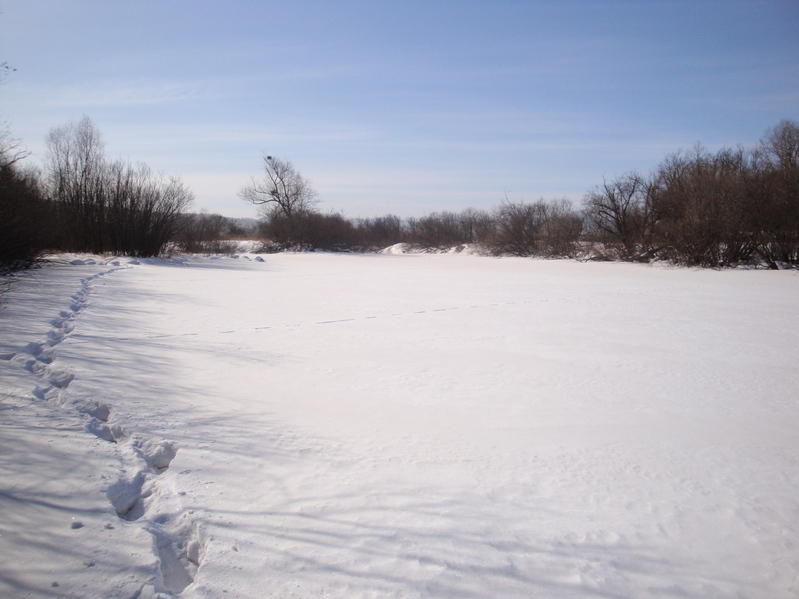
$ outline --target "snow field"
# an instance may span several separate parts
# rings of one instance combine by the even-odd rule
[[[797,276],[794,272],[716,271],[450,255],[287,255],[132,263],[120,260],[45,269],[16,283],[7,295],[0,360],[8,400],[0,404],[4,491],[0,498],[0,572],[0,595],[83,596],[89,587],[108,597],[178,596],[185,597],[793,597],[799,593],[799,502]]]

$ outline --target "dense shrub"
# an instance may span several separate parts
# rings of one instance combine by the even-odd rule
[[[663,253],[673,261],[690,265],[709,266],[723,266],[751,260],[754,254],[756,237],[753,218],[757,203],[755,197],[759,175],[748,154],[741,150],[722,150],[713,155],[699,148],[691,154],[675,154],[666,159],[656,174],[654,199],[659,217],[655,233],[661,242]]]
[[[521,256],[565,257],[574,255],[582,228],[582,218],[572,210],[571,203],[567,200],[546,201],[542,199],[534,203],[514,202],[505,200],[495,212],[494,219],[494,234],[489,246],[494,254],[506,254]]]
[[[178,251],[190,253],[203,253],[207,255],[232,252],[237,245],[229,240],[239,235],[239,229],[232,220],[218,214],[200,213],[202,214],[183,214],[180,220],[179,231],[173,240]]]
[[[7,272],[27,267],[34,263],[46,247],[55,245],[52,211],[42,187],[39,175],[36,171],[24,168],[20,165],[28,155],[20,141],[13,138],[6,124],[0,124],[0,272]]]
[[[364,219],[359,219],[354,222],[361,241],[364,248],[373,249],[385,248],[398,243],[403,243],[408,240],[408,236],[406,228],[401,218],[395,215],[386,215],[380,217]]]
[[[755,225],[758,236],[758,255],[774,268],[778,262],[799,264],[799,125],[789,121],[784,121],[766,133],[760,148],[764,164],[761,191],[756,214],[757,220]]]
[[[473,242],[473,235],[459,214],[446,212],[435,212],[424,217],[409,219],[407,225],[407,238],[410,243],[426,248],[444,248]]]
[[[50,207],[42,191],[40,183],[34,173],[20,169],[16,164],[0,163],[0,272],[28,267],[36,261],[42,251],[51,243],[52,220]]]
[[[776,269],[779,263],[799,264],[799,125],[785,120],[769,132],[755,149],[725,148],[712,153],[699,146],[688,152],[680,152],[667,156],[649,178],[633,173],[611,180],[587,194],[584,201],[584,213],[589,239],[600,244],[610,256],[625,259],[647,259],[661,257],[680,264],[713,267],[762,262]]]
[[[100,133],[89,118],[84,117],[80,122],[51,130],[47,138],[48,192],[54,204],[62,230],[62,249],[98,253],[108,252],[138,256],[155,256],[161,253],[169,240],[175,237],[181,224],[181,213],[194,197],[178,178],[154,175],[146,165],[135,166],[123,161],[110,162],[106,159]]]
[[[609,181],[607,179],[584,197],[584,213],[588,239],[601,243],[604,251],[612,257],[628,260],[638,260],[646,256],[651,250],[655,214],[652,198],[652,184],[637,173],[628,173]]]

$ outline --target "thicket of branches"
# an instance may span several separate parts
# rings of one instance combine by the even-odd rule
[[[19,142],[13,139],[6,128],[0,131],[0,268],[7,270],[31,265],[44,250],[105,253],[146,257],[160,255],[185,223],[182,213],[192,200],[192,194],[178,178],[154,174],[147,165],[106,159],[100,132],[89,118],[85,117],[78,122],[52,129],[47,138],[46,168],[43,173],[20,167],[27,154]]]
[[[348,219],[337,213],[322,214],[316,210],[317,196],[310,183],[287,161],[271,156],[264,156],[264,177],[252,181],[239,194],[242,199],[259,207],[262,218],[259,234],[267,243],[267,247],[275,251],[286,249],[315,249],[349,251],[369,251],[400,243],[427,249],[443,249],[464,244],[479,244],[494,254],[511,254],[521,256],[570,256],[576,253],[583,220],[567,200],[539,201],[532,204],[506,201],[493,212],[470,209],[457,213],[444,211],[417,218],[402,219],[394,215],[365,219]]]
[[[5,125],[0,131],[0,272],[25,268],[34,263],[48,242],[48,234],[52,227],[47,199],[36,173],[21,168],[20,162],[28,155],[19,142],[12,137]]]
[[[760,261],[775,269],[779,263],[799,265],[799,124],[785,120],[768,132],[756,148],[727,148],[712,153],[698,146],[689,152],[678,152],[669,156],[647,177],[634,173],[628,173],[604,183],[586,195],[584,206],[587,239],[601,243],[608,257],[630,260],[645,260],[660,256],[680,264],[715,267]]]
[[[191,253],[202,253],[207,255],[216,254],[233,253],[237,246],[236,240],[257,238],[257,226],[246,228],[237,223],[236,220],[217,214],[202,213],[198,214],[185,213],[181,217],[180,231],[173,240],[176,251]]]
[[[135,165],[121,160],[109,161],[105,156],[100,133],[90,119],[84,117],[79,123],[52,129],[47,139],[47,186],[62,227],[61,248],[71,251],[106,252],[144,257],[159,255],[169,241],[178,234],[182,223],[181,214],[194,198],[179,178],[154,174],[146,164]]]

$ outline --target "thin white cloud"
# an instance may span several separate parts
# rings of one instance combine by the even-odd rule
[[[162,104],[179,102],[197,98],[207,94],[208,85],[204,82],[151,82],[139,80],[109,80],[70,86],[53,90],[48,95],[49,99],[47,103],[50,107],[55,106],[75,107],[88,109],[100,107],[106,107]]]

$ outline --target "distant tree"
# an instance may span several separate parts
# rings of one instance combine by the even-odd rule
[[[486,244],[492,239],[495,228],[494,220],[489,212],[472,208],[467,208],[459,214],[460,227],[464,237],[469,243],[482,244]]]
[[[516,256],[533,256],[541,253],[543,239],[545,220],[544,206],[543,201],[537,203],[515,202],[506,198],[495,211],[494,218],[496,225],[496,230],[492,245],[492,251],[496,254],[508,254]]]
[[[425,248],[434,248],[441,249],[466,244],[486,243],[493,235],[494,224],[491,215],[484,211],[468,208],[458,213],[447,211],[435,212],[420,218],[409,218],[406,222],[406,238],[409,243]]]
[[[741,148],[733,149],[725,148],[713,154],[698,145],[691,153],[679,152],[668,157],[657,169],[653,198],[659,218],[656,232],[665,256],[673,261],[690,265],[715,267],[732,265],[752,258],[755,251],[758,225],[757,214],[762,205],[760,196],[761,180],[756,164],[756,155]]]
[[[231,242],[228,236],[231,230],[236,230],[234,221],[219,214],[209,214],[204,212],[199,214],[184,214],[179,232],[173,239],[180,251],[190,253],[203,253],[208,254],[229,253],[236,248],[235,242]]]
[[[178,232],[183,223],[182,212],[193,201],[193,195],[179,178],[153,174],[146,164],[132,165],[121,160],[107,165],[106,209],[105,213],[106,251],[137,256],[155,256],[160,254],[165,246]]]
[[[767,132],[760,146],[765,164],[762,168],[762,201],[757,212],[759,219],[757,229],[760,235],[757,253],[773,268],[777,268],[777,262],[799,264],[799,124],[792,121],[783,121]]]
[[[655,213],[651,199],[649,182],[642,176],[635,172],[631,172],[611,180],[604,180],[602,185],[589,192],[584,199],[584,207],[585,217],[590,231],[607,246],[615,250],[618,256],[624,259],[638,259],[647,252],[655,219]]]
[[[790,170],[794,170],[799,168],[799,125],[795,122],[787,120],[783,120],[776,127],[769,129],[761,142],[761,144],[770,155],[773,156],[776,165],[783,169]]]
[[[568,200],[560,200],[546,201],[542,199],[532,203],[511,201],[507,199],[496,209],[494,216],[494,236],[489,245],[494,254],[508,254],[518,256],[531,256],[564,257],[574,255],[582,226],[582,218],[573,211],[571,204]]]
[[[318,212],[309,212],[304,217],[305,243],[312,248],[330,251],[362,251],[363,241],[355,224],[338,213],[323,214]]]
[[[567,199],[550,200],[544,203],[544,210],[545,220],[543,241],[545,255],[552,257],[570,257],[576,254],[578,247],[578,242],[583,229],[583,217],[574,210],[571,202]]]
[[[267,221],[274,221],[275,232],[280,238],[274,240],[285,244],[304,243],[304,219],[318,202],[317,194],[311,185],[294,167],[291,162],[270,156],[264,156],[264,176],[259,180],[253,178],[250,184],[244,187],[239,194],[240,198],[261,208],[262,214]]]
[[[471,242],[467,232],[463,229],[461,220],[458,214],[447,211],[435,212],[423,217],[408,219],[408,232],[411,243],[427,248],[445,248]]]
[[[6,167],[11,166],[29,156],[30,152],[26,149],[20,140],[15,138],[11,132],[10,125],[6,120],[0,123],[0,166]]]
[[[399,216],[389,214],[379,217],[363,219],[357,220],[357,228],[364,247],[375,249],[381,249],[399,243],[406,241],[407,233],[402,220]]]

